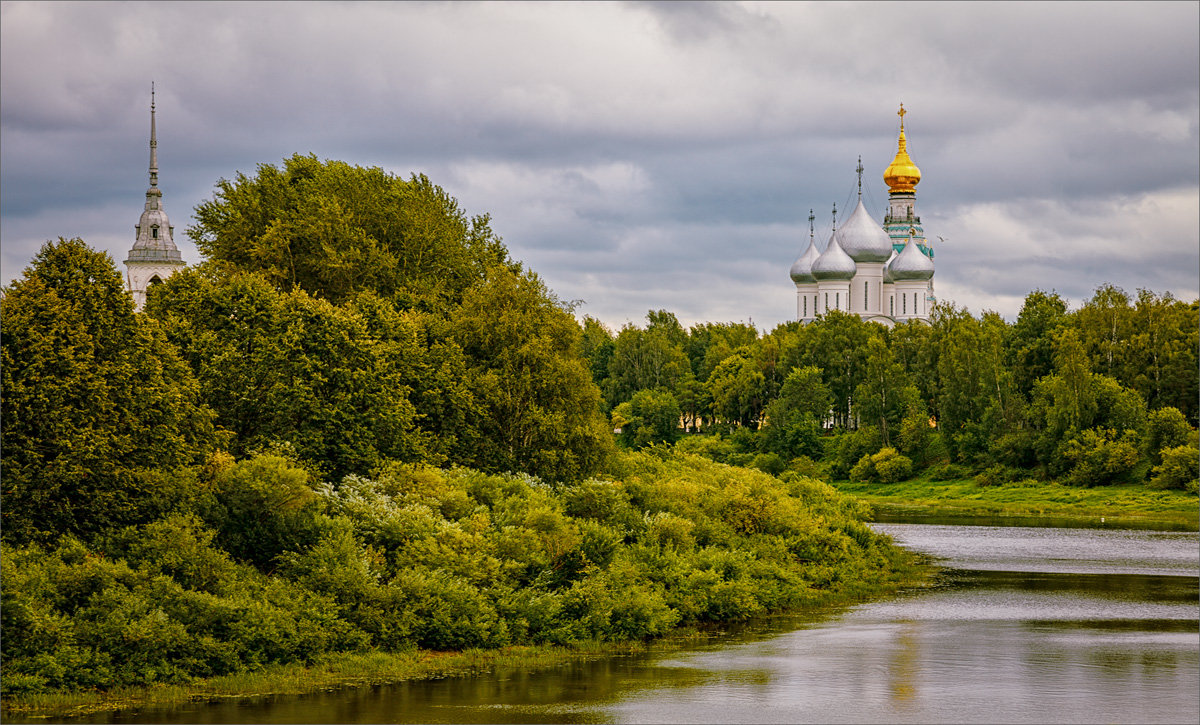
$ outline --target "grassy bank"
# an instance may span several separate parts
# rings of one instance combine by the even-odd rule
[[[307,666],[295,663],[269,666],[259,671],[205,679],[186,684],[115,688],[106,692],[97,691],[40,693],[5,697],[3,708],[5,718],[60,720],[110,712],[168,709],[195,703],[270,696],[293,695],[420,680],[483,675],[502,669],[543,670],[596,659],[647,654],[666,654],[706,643],[724,635],[723,628],[684,626],[662,638],[648,641],[606,642],[582,642],[569,645],[512,646],[493,650],[473,649],[460,652],[417,650],[405,653],[370,652],[327,655]],[[873,589],[828,596],[827,600],[799,612],[782,612],[779,616],[822,618],[858,601],[890,594],[900,589],[927,585],[931,569],[912,557],[905,577]],[[748,627],[770,624],[770,616],[747,623]]]
[[[853,495],[883,511],[899,511],[924,516],[1019,517],[1048,517],[1074,520],[1079,523],[1098,523],[1101,518],[1108,525],[1126,523],[1132,526],[1160,525],[1166,528],[1198,529],[1200,506],[1195,495],[1179,491],[1149,489],[1140,485],[1130,485],[1083,488],[1051,483],[1020,482],[991,486],[981,486],[969,479],[948,481],[917,480],[888,484],[840,481],[832,484],[837,490]]]

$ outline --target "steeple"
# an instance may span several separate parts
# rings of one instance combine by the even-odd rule
[[[153,81],[152,80],[150,138],[150,160],[149,169],[150,187],[156,188],[158,180],[157,145],[155,115],[155,93]]]
[[[152,82],[150,114],[150,145],[149,186],[146,191],[145,205],[139,222],[135,227],[135,242],[125,263],[127,268],[127,287],[134,297],[136,307],[140,310],[145,301],[145,292],[148,286],[162,281],[186,265],[173,241],[173,228],[162,206],[162,193],[158,186],[158,172],[155,93]]]

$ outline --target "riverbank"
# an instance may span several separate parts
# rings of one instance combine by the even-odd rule
[[[10,721],[85,719],[99,714],[168,709],[227,700],[291,696],[412,681],[476,676],[505,669],[533,672],[580,662],[654,653],[664,654],[702,645],[724,635],[729,628],[769,627],[772,618],[804,616],[816,620],[861,602],[928,585],[932,569],[917,555],[908,554],[904,576],[870,590],[828,595],[825,601],[799,611],[790,611],[735,624],[682,627],[664,637],[647,641],[605,642],[581,642],[568,645],[512,646],[494,650],[475,649],[458,652],[414,651],[402,653],[369,652],[329,655],[310,665],[292,664],[269,666],[259,671],[200,680],[186,684],[115,688],[109,691],[57,692],[4,697],[3,720]]]
[[[906,516],[1004,518],[1050,518],[1068,520],[1080,525],[1128,526],[1132,528],[1157,528],[1192,531],[1200,530],[1200,503],[1195,495],[1179,491],[1149,489],[1140,485],[1129,485],[1083,488],[1043,482],[1021,482],[982,487],[971,479],[947,481],[915,480],[889,484],[836,481],[830,485],[872,505],[878,513],[901,512]]]

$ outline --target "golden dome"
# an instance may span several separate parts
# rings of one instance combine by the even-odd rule
[[[901,125],[898,143],[898,151],[893,161],[885,170],[883,179],[893,192],[913,192],[921,177],[920,171],[908,155],[903,119],[906,112],[902,104],[898,113],[901,118]]]

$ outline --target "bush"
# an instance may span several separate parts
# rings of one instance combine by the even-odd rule
[[[1145,445],[1146,452],[1151,458],[1151,462],[1156,465],[1162,462],[1162,450],[1190,444],[1195,445],[1196,431],[1191,428],[1183,414],[1175,407],[1165,407],[1149,413]]]
[[[761,453],[754,456],[750,463],[750,467],[760,470],[773,476],[777,476],[787,469],[787,463],[777,453]]]
[[[898,453],[896,449],[888,447],[882,449],[874,455],[863,455],[851,470],[850,476],[851,480],[859,482],[879,481],[885,483],[893,483],[904,480],[910,477],[912,472],[912,461],[908,457]]]
[[[972,471],[969,467],[959,464],[947,463],[931,466],[926,472],[926,477],[931,481],[939,482],[944,481],[961,480],[971,477]]]
[[[1064,481],[1070,485],[1083,486],[1106,485],[1121,482],[1128,482],[1140,458],[1136,441],[1136,432],[1128,431],[1119,437],[1112,429],[1088,429],[1060,445],[1061,457],[1071,466]]]
[[[1156,488],[1184,490],[1196,494],[1200,487],[1200,450],[1194,445],[1182,445],[1175,447],[1162,449],[1162,463],[1153,468],[1150,484]]]
[[[1012,482],[1019,480],[1023,477],[1024,472],[1018,469],[1011,468],[1001,465],[995,465],[984,470],[974,476],[974,482],[980,486],[994,486]]]

